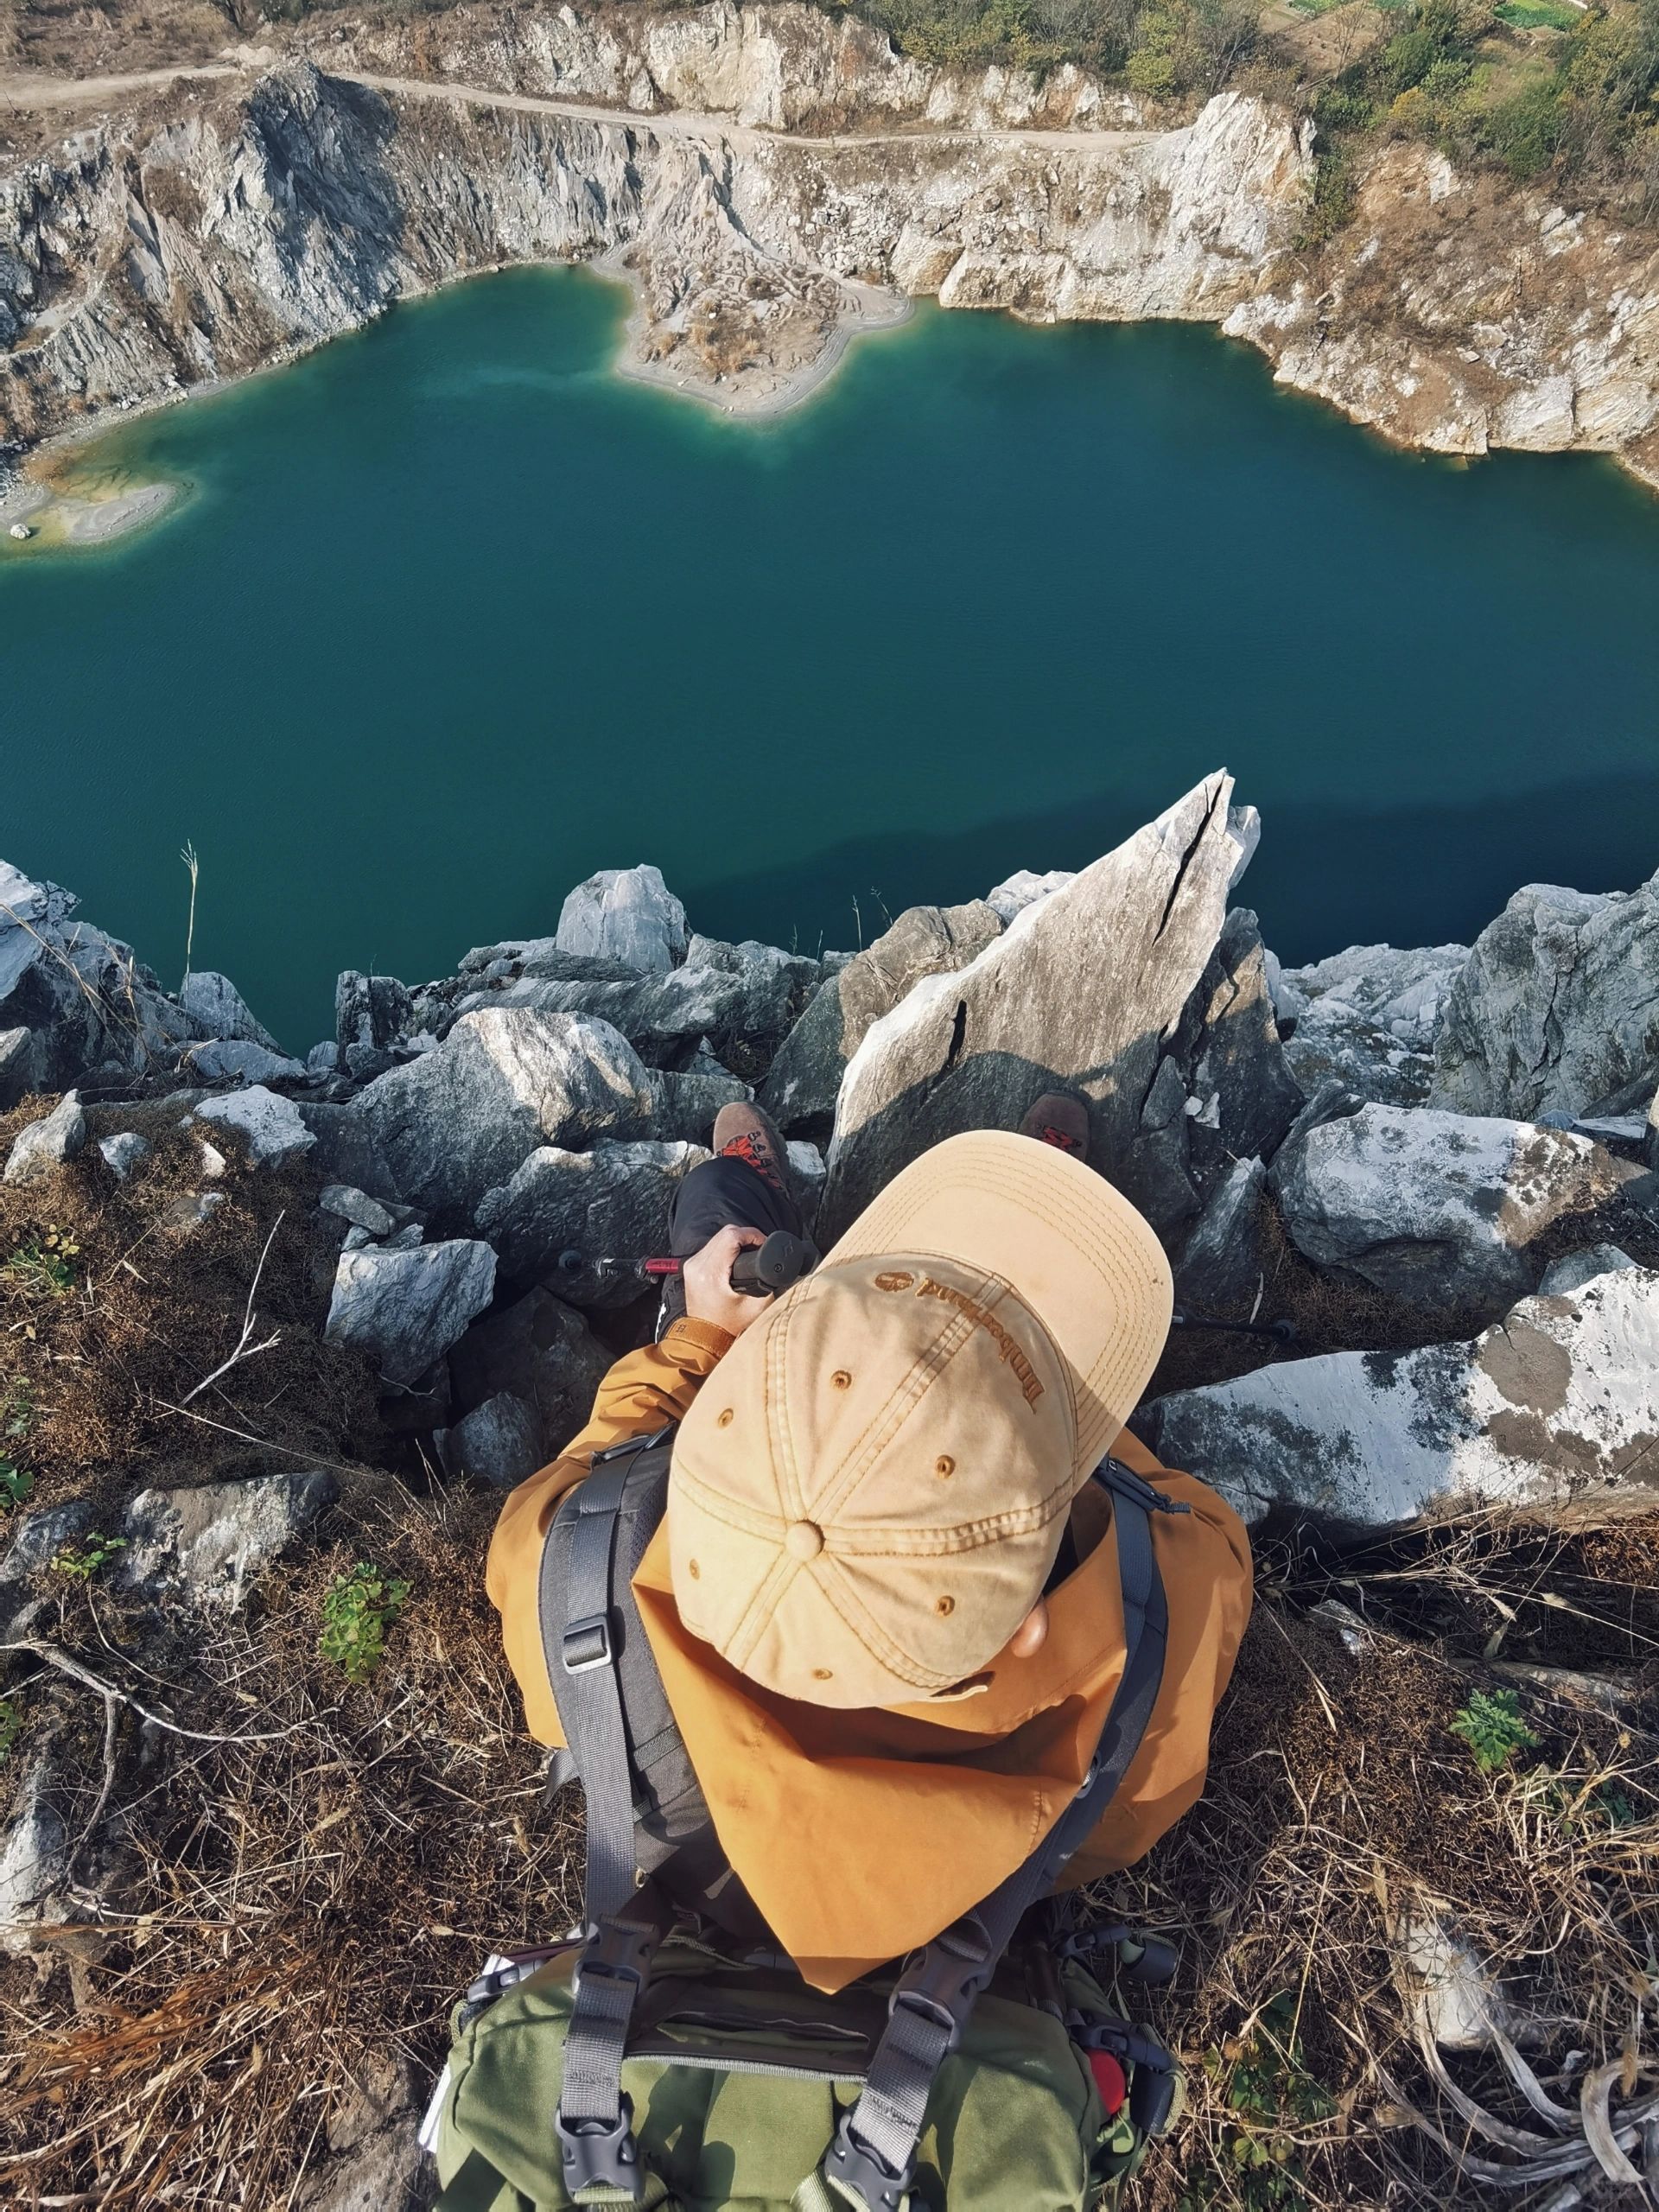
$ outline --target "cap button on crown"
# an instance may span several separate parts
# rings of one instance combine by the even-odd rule
[[[791,1557],[803,1561],[810,1560],[817,1556],[823,1548],[823,1532],[817,1524],[803,1519],[788,1526],[785,1538],[785,1548]]]

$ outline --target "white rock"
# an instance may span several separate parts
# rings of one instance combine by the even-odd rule
[[[251,1161],[257,1166],[275,1166],[287,1163],[311,1149],[316,1141],[293,1102],[257,1084],[202,1101],[194,1109],[198,1119],[242,1138]]]
[[[1433,1102],[1470,1112],[1529,1116],[1552,1109],[1576,1116],[1644,1110],[1659,1082],[1659,876],[1629,894],[1590,895],[1548,885],[1530,885],[1515,894],[1501,916],[1482,932],[1448,1001],[1437,1045]]]
[[[1043,874],[1020,868],[986,893],[986,901],[1006,924],[1011,923],[1019,913],[1073,881],[1076,871],[1056,870]]]
[[[1552,1503],[1592,1489],[1653,1478],[1652,1443],[1659,1430],[1659,1274],[1638,1268],[1599,1274],[1571,1295],[1527,1298],[1472,1341],[1438,1344],[1402,1353],[1344,1352],[1282,1362],[1233,1381],[1164,1397],[1147,1410],[1148,1440],[1166,1465],[1190,1469],[1214,1484],[1252,1522],[1277,1504],[1368,1528],[1474,1506]]]
[[[44,1739],[32,1753],[9,1790],[9,1811],[0,1834],[0,1951],[19,1956],[31,1949],[31,1930],[42,1923],[60,1919],[67,1904],[71,1834],[60,1805],[71,1781],[55,1749],[56,1738],[68,1727],[72,1718],[63,1700],[54,1699],[39,1723]]]
[[[1545,1263],[1538,1241],[1560,1222],[1577,1217],[1592,1243],[1599,1220],[1630,1170],[1586,1139],[1528,1123],[1372,1104],[1345,1118],[1329,1121],[1285,1144],[1274,1161],[1271,1179],[1288,1235],[1314,1264],[1357,1277],[1394,1297],[1414,1301],[1426,1315],[1466,1313],[1491,1319],[1536,1285]]]
[[[398,1224],[391,1210],[356,1187],[338,1183],[324,1185],[319,1195],[319,1208],[361,1229],[369,1236],[378,1238],[390,1236]]]
[[[275,1037],[257,1020],[230,979],[218,971],[191,971],[179,992],[179,1003],[197,1026],[201,1035],[207,1039],[244,1040],[257,1045],[271,1053],[281,1052]]]
[[[625,1038],[607,1023],[574,1014],[503,1007],[466,1014],[439,1047],[370,1083],[348,1108],[348,1120],[404,1198],[449,1228],[467,1227],[484,1192],[505,1183],[530,1154],[543,1144],[580,1145],[606,1135],[632,1135],[649,1127],[654,1101],[645,1065]]]
[[[97,1143],[105,1166],[118,1182],[124,1183],[135,1168],[149,1157],[149,1140],[140,1136],[137,1129],[118,1129],[113,1136],[100,1137]]]
[[[38,1056],[34,1032],[24,1025],[0,1030],[0,1112],[10,1112],[29,1092],[40,1087],[37,1074]]]
[[[3,1172],[3,1182],[14,1185],[38,1183],[48,1178],[85,1147],[88,1127],[78,1092],[71,1090],[51,1112],[25,1127],[13,1142]]]
[[[470,1322],[490,1304],[494,1287],[497,1258],[488,1244],[474,1240],[455,1240],[397,1252],[375,1247],[340,1254],[325,1333],[329,1339],[359,1346],[376,1359],[387,1382],[411,1385],[461,1338]]]
[[[632,868],[600,870],[570,893],[564,902],[556,938],[563,953],[612,957],[643,972],[666,972],[683,961],[689,943],[684,906],[668,889],[658,868],[645,863]]]
[[[1469,956],[1466,948],[1452,944],[1402,951],[1386,944],[1351,948],[1311,966],[1282,972],[1274,997],[1282,1016],[1294,1015],[1295,1028],[1284,1048],[1294,1074],[1310,1096],[1325,1081],[1336,1079],[1364,1099],[1397,1105],[1419,1104],[1427,1097],[1433,1071],[1433,1051],[1441,1007]]]
[[[181,1063],[185,1072],[204,1083],[226,1081],[264,1084],[275,1081],[304,1081],[308,1072],[304,1064],[250,1039],[211,1039],[188,1048]]]
[[[323,1471],[286,1472],[196,1487],[143,1491],[133,1498],[124,1525],[128,1544],[118,1572],[122,1585],[155,1595],[175,1592],[194,1605],[234,1610],[243,1604],[251,1579],[317,1518],[338,1491],[335,1478]]]

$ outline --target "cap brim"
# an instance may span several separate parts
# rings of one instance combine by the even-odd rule
[[[889,1253],[937,1256],[1003,1277],[1048,1332],[1072,1376],[1076,1397],[1076,1478],[1081,1482],[1109,1450],[1144,1390],[1167,1338],[1173,1306],[1172,1274],[1161,1245],[1147,1220],[1104,1178],[1052,1145],[1005,1131],[978,1131],[947,1138],[902,1170],[849,1228],[823,1263]]]

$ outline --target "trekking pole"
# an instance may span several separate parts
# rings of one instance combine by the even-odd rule
[[[1230,1333],[1268,1339],[1287,1346],[1300,1341],[1300,1331],[1293,1319],[1282,1318],[1265,1322],[1243,1322],[1225,1320],[1177,1306],[1172,1313],[1172,1327]]]
[[[768,1236],[761,1245],[741,1250],[734,1262],[730,1278],[732,1289],[746,1296],[764,1297],[782,1292],[817,1265],[820,1255],[809,1240],[779,1230]],[[637,1262],[588,1257],[575,1247],[559,1254],[555,1272],[571,1281],[585,1273],[622,1274],[638,1272],[652,1281],[680,1275],[685,1262],[678,1256],[653,1256]]]

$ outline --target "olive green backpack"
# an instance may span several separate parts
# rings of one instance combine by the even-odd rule
[[[664,1500],[671,1439],[658,1435],[604,1453],[555,1516],[542,1560],[542,1622],[561,1719],[588,1797],[587,1927],[562,1948],[492,1959],[454,2014],[453,2046],[421,2132],[442,2184],[435,2212],[566,2212],[566,2207],[632,2204],[677,2212],[1090,2212],[1108,2204],[1176,2109],[1179,2075],[1166,2050],[1118,2014],[1117,1986],[1165,1979],[1175,1963],[1167,1948],[1116,1928],[1030,1940],[1060,1869],[1093,1828],[1138,1749],[1162,1678],[1168,1611],[1150,1534],[1153,1510],[1185,1510],[1109,1459],[1095,1476],[1111,1497],[1125,1618],[1127,1662],[1085,1781],[1043,1844],[980,1905],[903,1962],[829,1996],[805,1985],[790,1961],[709,1900],[708,1834],[686,1812],[695,1793],[627,1586]],[[677,1893],[674,1850],[664,1850],[666,1803],[693,1872]]]

